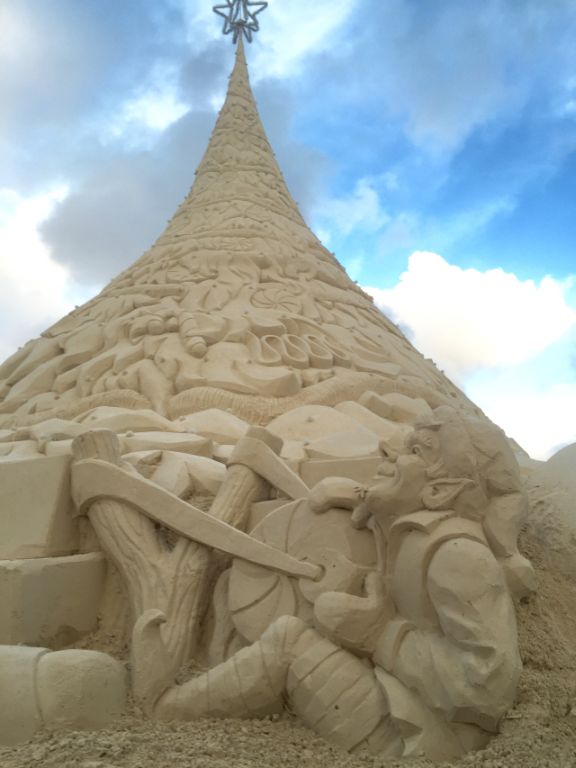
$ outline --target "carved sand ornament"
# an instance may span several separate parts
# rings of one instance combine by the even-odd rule
[[[527,505],[516,461],[505,435],[386,319],[309,230],[287,188],[264,131],[249,84],[242,38],[251,39],[264,4],[233,0],[218,8],[238,45],[226,99],[189,194],[152,248],[89,302],[71,313],[0,365],[0,483],[9,507],[0,543],[13,559],[7,600],[13,602],[38,558],[51,588],[34,594],[29,604],[49,603],[50,621],[28,621],[28,604],[8,604],[9,634],[0,659],[15,659],[11,676],[0,667],[0,692],[27,688],[22,708],[0,707],[0,740],[29,738],[38,727],[97,727],[106,721],[103,678],[110,681],[110,712],[123,710],[125,668],[106,654],[63,656],[27,646],[55,647],[74,630],[75,639],[120,623],[107,602],[116,577],[104,570],[109,561],[120,576],[130,618],[130,670],[133,697],[150,718],[253,717],[289,708],[305,726],[348,751],[365,750],[390,758],[423,755],[434,760],[452,759],[488,743],[513,703],[521,668],[513,598],[525,598],[534,588],[534,572],[516,545]],[[63,571],[91,583],[94,611],[87,617],[48,600]],[[78,536],[77,517],[88,520],[93,539]],[[22,519],[39,522],[33,542],[20,524]],[[86,719],[73,717],[73,695]],[[73,674],[75,664],[86,667],[85,677]]]

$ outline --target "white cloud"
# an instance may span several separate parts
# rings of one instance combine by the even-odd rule
[[[221,19],[215,24],[215,17],[210,4],[205,3],[198,0],[181,0],[184,26],[188,45],[192,47],[198,47],[202,42],[220,38],[223,24],[220,24]]]
[[[378,192],[368,178],[361,178],[356,183],[354,189],[348,197],[326,200],[318,207],[316,214],[327,228],[335,230],[345,236],[356,230],[371,233],[376,232],[387,224],[390,218],[382,208]]]
[[[503,428],[508,435],[513,437],[533,458],[541,460],[546,459],[564,445],[576,442],[576,384],[564,383],[554,384],[544,388],[529,387],[523,392],[521,382],[517,391],[500,392],[494,384],[490,388],[472,386],[467,388],[467,393],[485,412],[493,421]]]
[[[104,125],[102,138],[126,138],[133,144],[147,138],[146,134],[158,135],[188,112],[191,107],[179,98],[176,69],[165,62],[158,62],[150,74],[147,83],[136,88],[130,97],[120,105],[115,105],[114,112]]]
[[[438,254],[418,251],[410,256],[407,270],[392,289],[366,288],[380,307],[398,322],[412,331],[415,345],[457,381],[479,369],[512,366],[531,359],[558,339],[576,324],[576,310],[567,302],[567,292],[574,283],[574,277],[561,281],[546,276],[539,282],[520,279],[515,275],[498,268],[482,272],[475,269],[464,269],[450,264]]]
[[[113,136],[118,136],[130,131],[139,124],[148,129],[155,131],[162,131],[185,114],[189,110],[188,106],[179,100],[173,88],[159,90],[154,88],[125,103],[116,119],[109,129]]]
[[[562,445],[576,441],[576,385],[570,357],[573,350],[569,331],[576,337],[576,308],[570,304],[569,291],[576,283],[574,276],[561,280],[545,277],[541,281],[523,280],[499,268],[483,271],[462,268],[450,264],[437,253],[415,252],[410,257],[407,269],[392,289],[365,288],[375,299],[380,308],[408,330],[416,347],[431,358],[465,389],[467,395],[527,451],[533,458],[546,459]]]
[[[336,32],[347,20],[358,3],[358,0],[318,0],[314,3],[304,0],[292,0],[288,2],[281,0],[271,0],[265,15],[260,16],[261,30],[258,34],[257,40],[259,44],[251,57],[251,69],[255,83],[261,77],[286,77],[295,73],[306,56],[312,53],[316,55],[332,47],[335,43]]]
[[[39,237],[37,226],[48,217],[56,204],[66,196],[67,190],[63,185],[42,194],[24,199],[14,191],[5,188],[0,190],[0,322],[3,330],[0,339],[0,360],[13,353],[18,346],[37,334],[49,324],[73,308],[73,299],[69,294],[70,284],[67,270],[52,260],[48,250]]]

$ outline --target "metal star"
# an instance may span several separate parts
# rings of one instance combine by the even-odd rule
[[[253,32],[259,31],[259,24],[256,16],[267,7],[268,2],[251,2],[248,0],[226,0],[226,4],[214,6],[213,11],[224,18],[223,34],[233,33],[233,43],[236,43],[240,35],[244,35],[245,39],[250,43],[253,38]]]

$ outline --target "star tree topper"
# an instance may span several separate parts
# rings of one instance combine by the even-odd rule
[[[224,18],[223,33],[226,34],[232,33],[233,37],[233,43],[237,42],[239,36],[243,35],[250,44],[253,38],[253,32],[259,31],[259,24],[256,16],[267,7],[268,2],[251,2],[248,0],[227,0],[226,4],[214,6],[213,11]]]

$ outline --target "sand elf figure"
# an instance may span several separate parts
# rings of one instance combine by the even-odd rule
[[[439,761],[485,745],[512,703],[521,669],[517,643],[514,607],[503,564],[496,558],[483,527],[488,500],[479,471],[480,461],[465,423],[450,408],[439,408],[432,418],[417,426],[400,455],[386,460],[373,484],[364,490],[346,479],[329,478],[312,489],[306,502],[322,527],[322,516],[335,504],[344,505],[342,486],[349,484],[350,525],[370,527],[379,552],[378,565],[365,579],[362,595],[325,590],[315,599],[313,623],[291,615],[277,618],[257,640],[212,669],[178,686],[158,672],[173,669],[160,637],[161,612],[147,611],[136,623],[133,638],[133,669],[136,695],[154,718],[189,720],[204,716],[257,716],[278,710],[286,699],[303,723],[327,739],[351,751],[362,748],[388,756],[423,754]],[[495,428],[491,432],[495,455],[506,456],[506,437]]]

